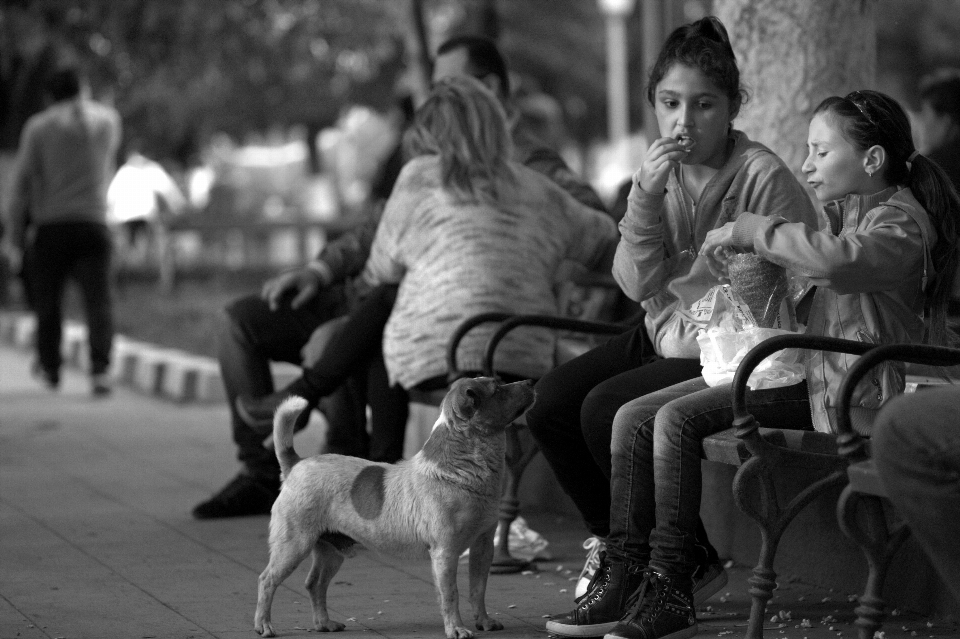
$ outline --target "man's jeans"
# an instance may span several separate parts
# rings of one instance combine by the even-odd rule
[[[92,222],[43,224],[38,227],[30,253],[29,263],[31,291],[30,302],[37,317],[37,351],[40,366],[50,375],[58,377],[61,365],[62,303],[67,279],[72,277],[77,283],[82,295],[87,326],[90,357],[90,373],[95,374],[105,373],[109,368],[114,329],[113,325],[109,276],[111,252],[111,235],[106,225]]]
[[[709,388],[702,376],[644,396],[623,405],[614,419],[612,440],[611,519],[608,547],[631,562],[646,563],[665,573],[691,573],[698,563],[695,550],[701,498],[701,463],[702,441],[705,437],[731,427],[733,418],[730,384]],[[747,392],[747,406],[760,423],[787,429],[812,429],[807,388],[805,382],[788,387]]]
[[[880,411],[872,432],[872,455],[882,482],[897,511],[907,522],[913,534],[930,558],[933,565],[956,598],[960,600],[960,477],[960,423],[956,417],[960,412],[960,388],[951,386],[940,389],[928,389],[895,398]]]
[[[321,291],[318,297],[295,311],[285,304],[275,311],[271,311],[266,302],[256,295],[242,297],[227,305],[219,336],[219,360],[230,412],[233,438],[238,448],[238,457],[252,474],[277,477],[278,465],[273,451],[264,447],[264,437],[253,430],[236,413],[235,400],[238,395],[264,396],[273,392],[274,386],[270,368],[270,361],[282,361],[298,365],[301,361],[301,349],[316,328],[325,322],[341,315],[346,311],[346,300],[342,288],[337,287]],[[326,416],[332,427],[358,431],[365,425],[365,398],[349,383],[339,389],[328,398]]]

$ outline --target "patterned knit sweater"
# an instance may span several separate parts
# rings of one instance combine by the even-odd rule
[[[541,174],[518,163],[511,163],[517,182],[500,188],[496,204],[462,201],[441,186],[439,158],[426,155],[409,161],[403,170],[385,207],[363,275],[370,284],[400,283],[398,297],[384,333],[383,352],[391,383],[400,383],[405,389],[446,373],[445,351],[450,336],[463,320],[478,313],[496,311],[516,313],[558,314],[554,290],[555,276],[562,261],[569,259],[596,271],[609,265],[619,237],[614,221],[607,215],[585,206]],[[526,328],[513,331],[497,348],[496,370],[524,377],[539,377],[552,368],[555,343],[550,330]],[[483,349],[494,327],[481,327],[470,332],[461,343],[457,361],[461,370],[481,370]]]

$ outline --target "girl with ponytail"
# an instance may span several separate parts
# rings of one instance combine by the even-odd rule
[[[817,216],[809,197],[786,165],[773,152],[732,127],[745,98],[734,53],[723,24],[712,16],[678,28],[669,36],[649,76],[648,97],[654,108],[661,137],[653,141],[633,178],[612,273],[628,297],[642,304],[646,317],[638,326],[550,372],[537,383],[537,402],[526,414],[527,423],[559,480],[580,511],[593,537],[584,545],[597,553],[595,562],[586,562],[573,611],[549,619],[547,632],[563,637],[593,637],[613,632],[638,633],[621,627],[640,588],[655,592],[650,576],[650,534],[656,505],[652,483],[630,483],[631,474],[642,475],[630,458],[637,433],[617,430],[614,419],[620,406],[636,398],[691,379],[702,379],[697,327],[685,311],[721,281],[699,253],[707,234],[748,210],[756,215],[816,226]],[[697,633],[693,608],[725,586],[727,577],[698,517],[693,514],[689,552],[669,577],[682,594],[669,610],[679,610],[676,628],[666,617],[655,623],[686,635]],[[652,470],[652,452],[647,451],[646,471]]]

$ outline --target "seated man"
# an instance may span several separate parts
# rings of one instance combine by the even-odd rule
[[[262,376],[262,363],[281,356],[260,354],[254,342],[263,341],[258,335],[284,336],[286,358],[306,341],[302,331],[314,331],[318,318],[296,322],[286,328],[256,300],[246,298],[238,302],[253,306],[263,321],[244,329],[239,321],[231,321],[222,362],[237,362],[230,367],[238,372],[236,382],[230,382],[224,365],[224,377],[230,403],[234,435],[245,470],[219,494],[195,509],[196,517],[229,516],[208,513],[225,512],[240,515],[268,513],[279,487],[279,473],[273,453],[261,445],[269,432],[269,422],[276,405],[289,394],[291,386],[276,394]],[[342,238],[333,249],[303,269],[279,277],[266,285],[264,293],[275,307],[284,293],[294,292],[293,305],[312,298],[321,287],[359,273],[368,255],[376,227],[376,220],[371,220],[360,229]],[[370,353],[354,351],[351,343],[361,350],[371,343],[379,345],[383,328],[392,306],[395,287],[388,285],[364,301],[371,308],[380,307],[377,315],[359,309],[353,315],[365,321],[344,326],[330,342],[335,343],[312,368],[341,380],[354,370],[362,380],[372,369],[357,367]],[[433,79],[458,75],[474,76],[489,87],[511,115],[509,77],[504,59],[492,41],[481,37],[461,36],[439,46]],[[514,145],[514,159],[545,175],[587,206],[603,211],[603,203],[590,186],[571,171],[556,152],[545,147],[526,132],[516,126],[516,119],[511,117],[511,133]],[[383,420],[407,415],[405,402],[402,408],[397,404]],[[325,313],[327,320],[345,311],[343,306]],[[323,289],[321,298],[337,295],[336,290]],[[306,376],[293,383],[295,389],[304,385]],[[397,430],[391,423],[382,429],[396,434]],[[251,364],[261,367],[261,373],[251,373]],[[395,443],[384,447],[395,451],[399,447]],[[316,302],[327,309],[327,301],[321,299]],[[256,352],[253,363],[246,357]],[[254,376],[261,382],[249,383]],[[237,315],[237,309],[227,315]]]
[[[492,40],[477,36],[458,36],[443,43],[438,47],[433,76],[434,82],[450,77],[467,76],[480,80],[496,96],[507,113],[513,148],[512,159],[544,175],[584,205],[600,211],[606,211],[602,201],[589,185],[573,173],[556,152],[548,148],[523,127],[510,100],[510,83],[505,61]],[[275,409],[288,395],[295,394],[313,399],[326,395],[360,362],[370,355],[367,345],[380,342],[383,328],[392,309],[396,288],[380,292],[354,313],[354,317],[332,341],[337,345],[329,349],[299,378],[285,388],[271,394],[259,396],[254,393],[242,394],[237,401],[238,412],[251,428],[267,432]],[[397,425],[384,427],[395,433],[400,430]]]
[[[314,261],[302,268],[284,273],[266,282],[261,294],[241,297],[227,306],[219,337],[219,358],[224,385],[231,412],[232,434],[243,470],[220,491],[194,508],[193,516],[202,519],[268,514],[279,491],[279,467],[273,450],[263,447],[268,434],[249,427],[235,411],[235,398],[242,393],[261,395],[273,391],[270,361],[283,361],[300,365],[302,349],[317,328],[348,313],[355,286],[351,280],[363,268],[377,221],[369,220],[327,245]],[[357,432],[365,427],[365,401],[361,380],[353,380],[328,398],[325,412],[333,434]],[[347,454],[361,454],[351,443],[328,438],[328,451]]]
[[[386,205],[364,272],[365,280],[378,287],[370,299],[391,291],[369,309],[354,313],[316,365],[285,389],[260,400],[238,400],[238,412],[254,428],[267,433],[275,407],[289,395],[298,395],[313,403],[339,386],[345,373],[356,368],[389,372],[389,387],[428,389],[446,386],[446,344],[461,322],[481,312],[504,311],[522,314],[551,314],[557,312],[556,275],[565,259],[580,264],[585,270],[607,271],[618,239],[615,224],[607,215],[578,201],[547,177],[514,159],[504,110],[495,94],[473,77],[454,75],[437,81],[426,103],[421,107],[406,140],[409,158]],[[554,338],[549,330],[531,329],[505,337],[500,370],[517,378],[539,377],[553,366]],[[483,348],[494,328],[487,326],[470,333],[461,343],[460,355],[466,370],[479,371]],[[348,344],[356,346],[339,370],[325,366],[332,353],[342,353]],[[357,338],[356,327],[369,324],[368,339]]]

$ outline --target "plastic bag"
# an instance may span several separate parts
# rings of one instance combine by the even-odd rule
[[[732,331],[719,327],[699,331],[697,339],[701,352],[702,375],[709,386],[715,386],[732,382],[737,369],[744,356],[755,346],[770,337],[795,332],[780,329],[750,326],[740,331]],[[752,372],[746,385],[752,390],[789,386],[801,382],[805,377],[804,364],[797,349],[783,349],[763,360]]]
[[[776,335],[796,333],[797,325],[791,301],[786,294],[779,302],[779,309],[771,321],[773,328],[758,327],[749,306],[727,285],[712,287],[705,296],[691,307],[689,314],[692,320],[703,327],[699,332],[697,339],[701,352],[702,374],[709,387],[732,382],[738,366],[749,350],[766,339]],[[771,355],[755,368],[748,381],[749,388],[753,390],[786,386],[798,383],[805,378],[804,365],[798,349],[785,349]]]

